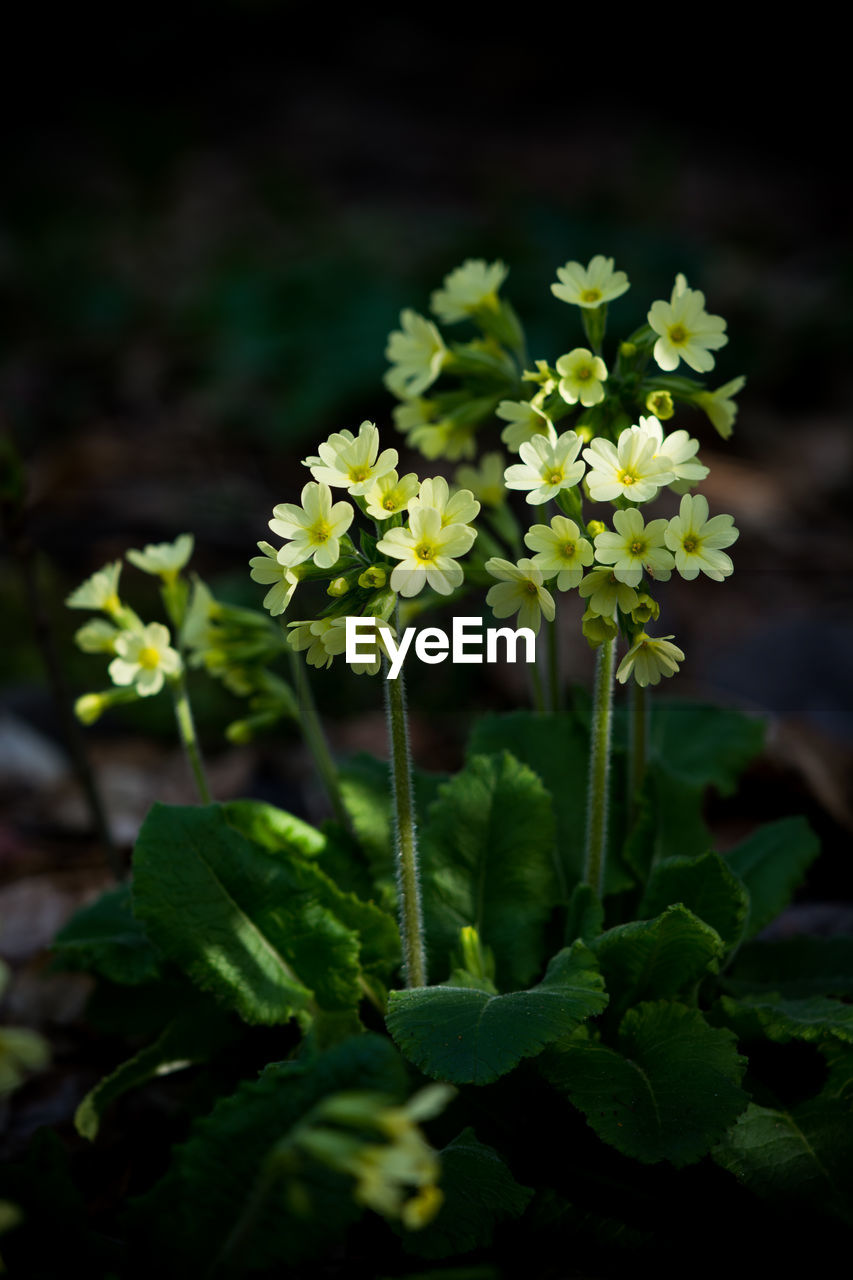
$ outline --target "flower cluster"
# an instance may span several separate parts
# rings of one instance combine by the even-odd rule
[[[263,602],[273,615],[285,614],[300,582],[326,581],[327,602],[319,617],[287,622],[287,640],[293,650],[304,652],[309,665],[328,666],[345,648],[344,625],[347,615],[377,618],[388,624],[400,597],[408,600],[427,589],[446,598],[463,585],[464,572],[459,560],[471,550],[478,533],[472,525],[482,506],[469,488],[454,490],[442,476],[420,480],[415,473],[397,474],[398,451],[380,448],[379,430],[373,423],[364,421],[356,435],[347,430],[332,434],[304,464],[314,478],[302,488],[301,506],[286,503],[275,506],[269,526],[284,542],[278,551],[266,542],[258,542],[262,555],[251,559],[252,579],[270,588]],[[376,673],[384,651],[381,637],[377,630],[372,661],[353,665],[356,672]],[[365,522],[357,542],[352,536],[357,515]],[[345,490],[348,498],[333,502],[334,488]],[[370,648],[366,638],[361,649]]]

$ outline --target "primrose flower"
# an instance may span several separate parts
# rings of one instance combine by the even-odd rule
[[[505,483],[507,488],[517,490],[528,490],[526,502],[536,505],[541,504],[556,496],[561,490],[577,485],[584,473],[584,464],[576,460],[582,444],[580,437],[573,431],[564,432],[558,437],[551,427],[549,436],[540,436],[520,445],[519,453],[523,463],[511,465],[505,472]]]
[[[594,614],[612,619],[618,605],[623,613],[628,613],[638,605],[639,598],[635,589],[618,579],[613,568],[595,568],[583,578],[579,585],[578,590],[581,597],[589,599],[589,608]]]
[[[613,522],[617,532],[602,532],[595,537],[595,557],[601,564],[613,564],[613,571],[617,579],[631,587],[638,588],[645,570],[658,581],[670,579],[674,558],[664,545],[664,536],[669,522],[664,519],[651,520],[646,526],[642,515],[635,507],[614,512]]]
[[[698,461],[696,456],[699,446],[698,440],[691,438],[685,430],[679,429],[664,437],[661,424],[655,416],[639,418],[639,428],[655,441],[654,459],[669,467],[675,480],[669,486],[682,494],[687,489],[693,487],[709,474],[709,468]]]
[[[120,559],[105,566],[91,576],[73,592],[68,596],[65,603],[68,607],[101,610],[113,616],[119,613],[121,609],[118,593],[118,584],[122,566]]]
[[[497,451],[482,455],[479,469],[468,466],[458,467],[455,478],[458,485],[464,486],[481,501],[484,506],[495,508],[502,506],[507,498],[504,486],[504,459],[502,454]],[[473,519],[476,513],[468,518]]]
[[[693,402],[705,411],[712,424],[723,439],[730,438],[739,407],[732,398],[742,389],[746,381],[745,376],[739,376],[713,391],[698,391],[692,397]]]
[[[496,415],[509,423],[502,431],[500,440],[516,453],[522,444],[531,441],[536,435],[546,435],[553,424],[543,409],[535,403],[535,399],[530,401],[515,401],[505,400],[500,402],[495,411]]]
[[[249,562],[251,569],[250,578],[255,582],[271,586],[263,601],[263,605],[274,617],[284,613],[300,580],[300,570],[278,562],[278,553],[272,545],[265,541],[259,541],[257,545],[263,554],[252,558]]]
[[[413,513],[420,508],[434,508],[439,512],[442,527],[454,524],[470,524],[476,517],[480,510],[480,504],[469,489],[460,489],[451,495],[449,484],[444,477],[438,476],[425,479],[421,484],[418,494],[409,501],[409,512]]]
[[[531,559],[522,559],[515,565],[501,558],[492,557],[485,564],[486,571],[500,581],[487,592],[486,602],[491,608],[496,618],[505,618],[517,612],[519,625],[530,629],[537,635],[540,629],[542,614],[549,621],[553,621],[556,607],[553,597],[544,586],[544,573]]]
[[[546,580],[557,575],[556,585],[558,590],[564,591],[578,585],[583,575],[584,567],[592,564],[594,556],[592,544],[581,533],[580,529],[573,521],[562,515],[551,518],[550,526],[541,524],[533,525],[524,536],[525,545],[537,552],[532,562],[543,573]]]
[[[466,319],[482,308],[498,310],[497,292],[508,273],[508,268],[499,260],[489,265],[483,259],[469,259],[445,277],[442,289],[434,292],[431,298],[431,309],[443,323],[450,324]]]
[[[447,349],[436,326],[430,321],[410,309],[402,310],[400,318],[402,329],[390,333],[385,355],[394,365],[385,375],[384,381],[389,390],[403,400],[417,396],[437,379],[450,354]]]
[[[579,402],[585,407],[589,407],[600,402],[604,397],[603,381],[607,379],[608,373],[603,360],[585,348],[576,348],[556,361],[556,370],[560,374],[559,391],[562,398],[570,405]]]
[[[364,495],[379,480],[393,470],[398,460],[397,450],[388,449],[379,454],[379,431],[373,423],[366,421],[361,424],[357,438],[347,431],[335,433],[318,448],[319,457],[310,457],[302,464],[308,466],[314,479],[320,483],[334,487],[346,487],[352,496]]]
[[[726,321],[721,317],[709,315],[704,309],[705,298],[702,292],[688,288],[684,276],[678,274],[669,303],[659,300],[654,302],[648,313],[648,324],[659,336],[654,347],[654,357],[661,370],[674,371],[682,359],[696,372],[707,372],[713,368],[715,361],[710,352],[725,345],[728,339],[725,333]]]
[[[655,457],[656,439],[638,426],[621,431],[616,446],[601,437],[596,437],[582,453],[590,468],[586,477],[592,501],[611,501],[622,495],[635,503],[645,502],[655,497],[659,489],[673,480],[673,474],[666,461]]]
[[[476,449],[475,435],[478,424],[477,420],[450,414],[435,422],[422,424],[413,428],[409,435],[409,444],[430,460],[445,456],[450,461],[473,457]]]
[[[280,504],[275,507],[269,525],[273,532],[291,541],[278,551],[278,560],[290,568],[312,557],[317,568],[331,568],[340,557],[340,540],[351,524],[354,514],[352,506],[344,501],[332,504],[330,487],[323,483],[308,482],[301,492],[302,509],[292,504]]]
[[[551,368],[545,360],[537,359],[534,361],[536,368],[532,370],[527,368],[522,374],[522,380],[539,384],[539,390],[534,398],[549,396],[557,386],[558,378],[555,370]]]
[[[382,521],[405,509],[418,492],[419,480],[415,473],[410,473],[399,479],[396,469],[387,472],[375,482],[365,495],[368,514],[375,520]]]
[[[109,676],[115,684],[121,686],[133,685],[138,695],[143,698],[158,693],[163,686],[165,676],[174,677],[181,671],[182,663],[178,652],[170,646],[170,633],[164,625],[154,622],[139,630],[126,630],[115,640],[115,651],[117,655],[109,665]]]
[[[324,643],[324,635],[332,627],[334,619],[324,618],[313,621],[292,622],[288,624],[287,642],[295,651],[300,652],[307,650],[306,661],[311,665],[318,668],[327,668],[331,665],[334,655],[328,651]]]
[[[409,527],[390,529],[376,545],[380,552],[400,561],[391,574],[390,587],[407,598],[419,593],[427,584],[440,595],[448,595],[464,581],[463,569],[454,561],[470,549],[477,536],[476,531],[467,524],[453,522],[443,526],[440,510],[430,506],[419,506],[410,511]]]
[[[707,500],[703,495],[688,495],[682,498],[678,515],[670,520],[665,535],[666,546],[675,554],[675,567],[683,579],[693,580],[702,572],[715,581],[721,581],[733,572],[732,560],[722,549],[733,544],[739,536],[731,515],[719,515],[708,520],[709,509]]]
[[[678,673],[680,662],[684,661],[684,652],[674,644],[669,643],[674,636],[658,638],[649,637],[645,632],[640,632],[620,664],[615,676],[623,685],[632,673],[636,683],[641,687],[658,684],[662,676],[671,676]]]
[[[369,649],[373,650],[373,655],[370,659],[349,664],[352,671],[356,674],[369,674],[374,675],[380,670],[382,655],[388,656],[384,641],[378,628],[381,624],[395,636],[396,631],[392,623],[368,618],[360,618],[359,649],[362,653]],[[346,648],[346,617],[336,617],[331,620],[331,625],[323,630],[320,637],[325,652],[333,657],[344,653]],[[372,620],[372,627],[368,626]]]
[[[172,543],[148,544],[143,551],[129,549],[126,554],[127,559],[143,572],[159,576],[167,582],[173,582],[191,558],[194,545],[194,538],[192,534],[182,534]]]
[[[560,283],[551,285],[551,292],[560,300],[586,308],[595,309],[625,293],[630,286],[625,272],[613,270],[614,259],[595,254],[585,269],[579,262],[571,261],[556,270]]]

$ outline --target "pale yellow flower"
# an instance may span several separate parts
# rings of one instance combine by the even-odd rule
[[[418,396],[437,379],[450,354],[447,349],[436,326],[431,321],[407,308],[401,313],[400,320],[402,328],[390,333],[385,355],[394,366],[385,373],[384,383],[398,398],[405,399]]]
[[[698,391],[692,397],[694,403],[703,409],[720,436],[725,440],[731,437],[738,410],[738,406],[732,398],[742,389],[746,381],[745,376],[739,376],[713,391]]]
[[[496,410],[496,415],[510,424],[502,429],[501,440],[510,449],[517,452],[522,444],[528,442],[538,435],[546,435],[552,426],[550,419],[535,399],[530,401],[501,401]]]
[[[714,367],[715,359],[710,353],[726,344],[728,339],[725,333],[726,323],[721,317],[709,315],[704,308],[705,300],[703,292],[688,288],[684,276],[678,275],[669,303],[659,300],[653,303],[648,313],[648,324],[659,336],[654,347],[654,357],[660,368],[668,372],[676,369],[681,360],[698,372],[706,372]]]
[[[547,621],[553,621],[556,607],[553,597],[544,585],[544,573],[531,559],[523,558],[515,564],[498,557],[491,557],[485,564],[486,571],[500,581],[487,592],[486,601],[496,618],[504,618],[518,612],[518,626],[530,628],[536,635],[539,631],[543,614]]]
[[[375,424],[365,420],[360,426],[358,436],[354,437],[347,431],[335,434],[318,447],[318,457],[311,457],[303,461],[310,469],[315,481],[333,487],[344,487],[354,496],[364,495],[380,480],[394,469],[398,460],[398,452],[393,449],[386,449],[379,453],[379,432]]]
[[[442,322],[449,324],[464,320],[483,308],[495,310],[499,307],[497,292],[508,274],[508,268],[499,260],[488,265],[483,259],[469,259],[445,277],[442,289],[435,291],[431,298],[431,308]]]
[[[650,637],[642,631],[636,638],[620,664],[616,674],[617,681],[624,684],[632,673],[636,683],[641,687],[658,684],[662,676],[671,676],[679,672],[679,663],[684,661],[684,652],[678,647],[670,643],[672,636],[657,638]]]
[[[559,391],[562,398],[570,405],[579,402],[585,407],[590,407],[604,399],[604,390],[602,383],[609,377],[603,360],[585,348],[576,348],[556,361],[556,370],[560,374]]]
[[[709,509],[707,500],[703,495],[687,495],[682,498],[678,515],[670,520],[665,535],[666,544],[675,555],[675,566],[682,579],[694,580],[701,571],[714,581],[721,581],[733,572],[732,560],[722,549],[733,544],[739,536],[739,531],[733,526],[733,516],[725,514],[708,519]]]
[[[126,630],[115,640],[115,651],[117,655],[109,665],[109,675],[115,684],[121,686],[133,685],[140,697],[150,696],[159,692],[163,686],[165,677],[174,677],[180,673],[182,665],[180,655],[170,644],[170,633],[164,625],[155,622],[147,625],[141,630]]]
[[[559,300],[593,310],[625,293],[629,287],[627,275],[622,271],[613,271],[614,259],[595,254],[586,268],[574,260],[556,270],[560,283],[551,285],[551,291]]]
[[[318,568],[331,568],[340,557],[340,541],[354,518],[353,506],[344,501],[332,504],[330,488],[326,484],[310,482],[304,486],[301,496],[302,508],[289,504],[280,504],[275,507],[269,525],[273,532],[290,540],[278,553],[278,561],[289,568],[312,558]]]
[[[508,489],[526,491],[526,501],[537,506],[555,497],[562,490],[576,485],[582,477],[585,469],[583,463],[576,459],[582,443],[579,436],[573,431],[564,432],[558,437],[551,427],[549,436],[536,436],[531,440],[520,445],[519,452],[522,462],[511,466],[505,471],[505,484]]]
[[[266,541],[259,541],[257,545],[263,554],[252,558],[249,563],[251,567],[250,577],[253,581],[271,587],[264,598],[263,604],[273,617],[284,613],[300,580],[300,571],[278,561],[278,551]]]
[[[549,579],[556,575],[557,590],[565,591],[578,585],[582,578],[585,567],[593,563],[594,554],[592,545],[588,539],[583,537],[577,524],[563,515],[552,517],[550,525],[533,525],[524,536],[525,545],[538,553],[533,557],[533,563]]]
[[[188,562],[193,552],[194,538],[192,534],[182,534],[172,543],[148,544],[142,551],[130,549],[125,553],[128,560],[143,572],[162,577],[166,582],[174,581]]]
[[[419,506],[410,511],[409,527],[390,529],[377,544],[377,550],[400,561],[391,574],[390,587],[406,597],[416,596],[427,584],[440,595],[448,595],[463,583],[464,575],[462,567],[455,560],[469,551],[477,536],[476,531],[467,524],[451,523],[443,526],[440,512],[434,507]]]

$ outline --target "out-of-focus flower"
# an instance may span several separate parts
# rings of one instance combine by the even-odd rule
[[[551,292],[560,300],[585,308],[594,309],[624,294],[630,286],[626,273],[620,270],[614,271],[614,259],[595,254],[586,268],[574,260],[557,269],[559,283],[551,284]]]

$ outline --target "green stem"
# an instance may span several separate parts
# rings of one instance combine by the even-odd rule
[[[530,677],[534,709],[538,715],[545,715],[545,705],[543,687],[539,669],[538,654],[538,645],[537,648],[536,660],[528,666]]]
[[[299,706],[301,730],[322,779],[336,821],[349,830],[350,822],[343,800],[338,779],[338,772],[330,752],[325,734],[317,712],[304,662],[298,653],[288,646],[292,676]]]
[[[170,682],[176,720],[180,737],[192,770],[200,799],[203,804],[212,804],[212,798],[208,787],[187,691],[185,677],[183,671]]]
[[[408,988],[427,986],[427,979],[418,869],[415,810],[411,768],[405,690],[402,672],[393,680],[387,678],[388,662],[383,659],[384,691],[388,726],[396,833],[397,879],[400,930],[403,947],[405,981]]]
[[[585,861],[585,880],[601,897],[603,893],[605,870],[608,810],[609,759],[611,734],[614,663],[616,641],[615,637],[604,641],[598,650],[592,716],[586,846]]]
[[[648,741],[648,695],[646,689],[631,680],[631,687],[629,707],[630,721],[630,744],[628,766],[628,808],[630,825],[636,819],[640,797],[646,773]]]

